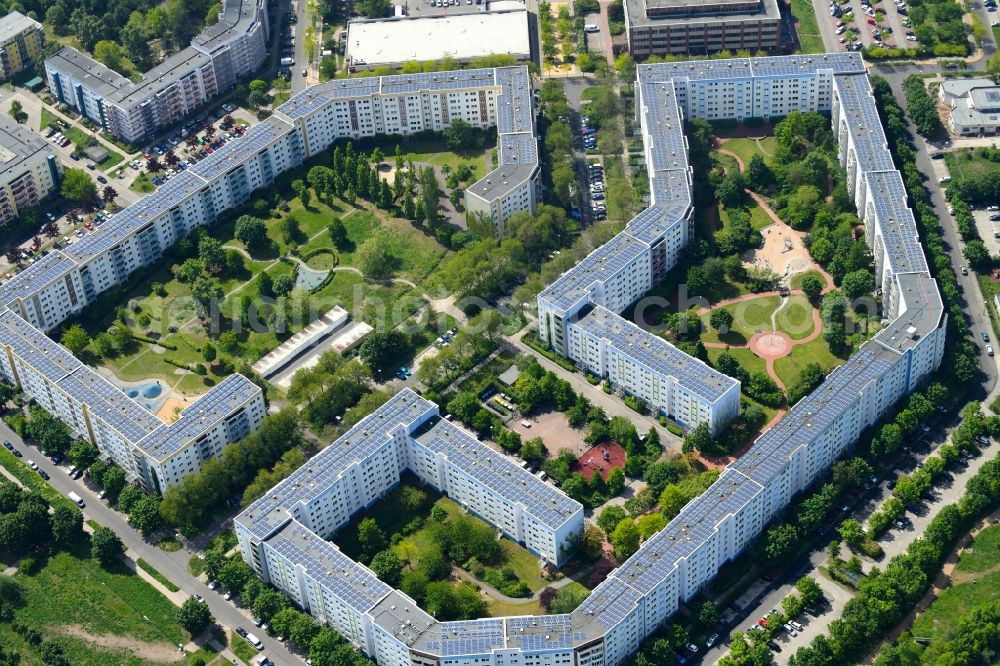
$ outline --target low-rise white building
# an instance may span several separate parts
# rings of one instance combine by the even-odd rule
[[[529,12],[522,7],[512,10],[453,14],[400,16],[374,19],[353,19],[348,22],[345,40],[348,66],[357,71],[382,67],[398,68],[408,62],[427,62],[446,58],[462,64],[489,55],[508,55],[518,62],[532,61],[531,45],[529,34]]]
[[[949,123],[953,131],[961,135],[974,136],[988,134],[996,134],[1000,129],[1000,87],[990,79],[977,78],[979,79],[947,79],[942,82],[939,89],[939,99],[950,108]]]

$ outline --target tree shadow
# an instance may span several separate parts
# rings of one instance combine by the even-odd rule
[[[720,341],[731,346],[745,346],[748,344],[748,340],[743,333],[733,330],[731,330],[725,333],[719,333],[718,337]]]

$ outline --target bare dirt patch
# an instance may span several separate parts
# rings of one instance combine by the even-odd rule
[[[523,441],[540,436],[550,453],[554,455],[559,450],[564,448],[572,450],[579,457],[592,447],[583,441],[583,431],[570,426],[566,417],[563,413],[553,411],[524,418],[532,426],[528,428],[523,426],[520,419],[514,419],[508,425],[521,435]]]
[[[166,423],[171,423],[178,419],[177,409],[182,410],[194,401],[184,398],[180,398],[173,396],[167,398],[159,408],[156,413],[157,418]]]
[[[91,633],[78,625],[66,625],[58,629],[59,633],[81,639],[102,648],[128,651],[141,659],[164,663],[174,663],[180,660],[181,654],[176,647],[167,643],[151,643],[111,634],[97,635]]]
[[[750,267],[762,267],[771,270],[781,278],[786,279],[797,273],[803,272],[815,268],[815,264],[804,245],[801,236],[788,229],[778,225],[773,225],[763,229],[761,233],[764,240],[763,247],[745,252],[743,258],[744,264]]]

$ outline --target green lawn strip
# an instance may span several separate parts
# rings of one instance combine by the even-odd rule
[[[487,612],[490,617],[506,617],[543,615],[544,614],[537,599],[518,604],[514,604],[494,599],[487,596],[486,600]]]
[[[64,627],[75,625],[94,635],[111,634],[149,643],[162,643],[172,646],[187,641],[186,634],[176,621],[176,607],[164,596],[123,564],[117,565],[109,570],[89,558],[86,543],[80,545],[78,553],[59,552],[46,560],[38,572],[30,576],[18,571],[14,578],[22,584],[25,604],[17,610],[16,621],[38,629],[46,636],[59,635]],[[94,646],[84,641],[66,641],[80,644],[80,650],[67,655],[73,664],[116,663],[90,658],[87,649],[93,650]]]
[[[956,568],[960,571],[973,573],[986,571],[1000,564],[1000,525],[994,525],[985,529],[974,538],[972,548],[964,551],[961,555]]]
[[[121,163],[124,158],[121,153],[109,148],[102,143],[98,143],[97,146],[107,151],[107,157],[96,164],[100,169],[105,171]],[[81,145],[94,138],[90,133],[76,126],[71,126],[62,130],[63,134],[75,145]],[[83,155],[81,159],[90,159]]]
[[[774,224],[774,222],[770,216],[759,206],[755,204],[749,208],[750,216],[750,224],[753,229],[759,231]]]
[[[824,282],[824,278],[820,272],[815,270],[811,270],[796,274],[791,277],[790,284],[791,289],[801,289],[804,279],[808,276],[814,276],[822,282]]]
[[[826,51],[820,34],[814,9],[812,3],[808,0],[791,0],[791,12],[796,21],[795,30],[799,40],[800,48],[802,53],[822,53]]]
[[[145,172],[140,172],[129,187],[133,191],[141,193],[149,193],[155,190],[156,186],[149,179]]]
[[[74,503],[62,495],[46,482],[21,459],[17,458],[5,448],[1,448],[0,453],[0,464],[24,485],[29,489],[37,493],[54,506],[58,505],[76,507]]]
[[[248,664],[257,656],[258,651],[253,647],[244,639],[237,634],[230,632],[230,645],[233,652],[237,657]]]
[[[722,148],[739,156],[744,165],[748,165],[754,155],[760,155],[770,165],[773,153],[776,147],[776,140],[772,137],[767,137],[758,142],[750,138],[740,137],[726,140]]]
[[[780,297],[776,295],[769,295],[750,299],[729,305],[724,308],[732,314],[734,319],[730,333],[721,335],[709,325],[710,313],[706,314],[703,318],[704,331],[701,339],[706,342],[725,342],[733,344],[745,344],[753,334],[761,330],[771,330],[771,315],[780,302]]]
[[[1000,572],[994,572],[975,581],[951,587],[941,592],[931,605],[913,624],[912,633],[916,638],[928,638],[934,640],[949,637],[953,631],[956,623],[966,616],[975,607],[995,600],[997,592],[1000,587]]]
[[[140,557],[136,562],[137,565],[171,592],[177,592],[180,588],[173,583],[150,564]]]
[[[43,131],[48,127],[59,120],[59,118],[44,106],[41,107],[39,131]]]
[[[835,356],[830,352],[826,343],[821,336],[811,342],[794,347],[789,356],[777,359],[773,362],[775,371],[787,387],[796,382],[803,368],[810,363],[818,363],[828,373],[834,366],[843,363],[842,359]]]
[[[506,565],[511,567],[519,579],[527,584],[533,593],[540,590],[550,582],[540,576],[539,560],[538,556],[533,554],[526,549],[508,540],[503,540],[502,545],[507,554],[507,560]]]
[[[709,347],[707,350],[710,360],[714,363],[723,352],[727,352],[737,359],[744,368],[750,372],[766,372],[766,365],[765,361],[746,348],[738,348],[732,347],[728,349],[713,347]]]
[[[449,151],[440,152],[431,157],[427,162],[438,167],[446,166],[450,167],[451,171],[455,171],[463,164],[468,166],[472,171],[472,175],[466,184],[470,184],[481,178],[484,174],[484,161],[482,152],[474,150],[461,153]]]

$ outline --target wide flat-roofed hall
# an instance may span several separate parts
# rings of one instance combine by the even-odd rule
[[[528,12],[523,9],[505,11],[497,11],[431,16],[406,16],[381,19],[354,19],[347,26],[346,55],[350,66],[359,71],[383,66],[398,67],[409,61],[435,61],[446,57],[459,63],[467,63],[474,59],[498,54],[510,55],[518,62],[526,62],[532,59]]]

